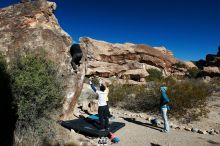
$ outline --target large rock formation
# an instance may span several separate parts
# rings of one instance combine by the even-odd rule
[[[65,87],[66,93],[63,114],[62,118],[67,118],[76,102],[76,99],[79,95],[81,91],[84,74],[83,73],[84,69],[78,68],[83,70],[77,74],[73,72],[71,64],[71,57],[69,51],[72,44],[72,40],[70,36],[60,27],[56,18],[53,13],[56,8],[56,4],[52,2],[48,2],[45,0],[38,0],[32,1],[24,1],[21,3],[4,8],[0,10],[0,52],[4,54],[8,62],[14,57],[18,55],[24,55],[29,52],[38,53],[43,49],[46,54],[47,58],[54,62],[58,66],[58,70],[61,78],[65,81]]]
[[[199,68],[203,70],[202,71],[200,75],[203,76],[209,76],[211,77],[220,76],[220,47],[218,47],[218,51],[217,54],[208,54],[206,55],[206,59],[204,60],[200,60],[196,62],[198,63],[196,63]]]
[[[128,43],[124,44],[112,44],[107,42],[95,40],[90,38],[80,38],[80,45],[81,49],[85,51],[84,57],[86,58],[87,66],[86,75],[97,75],[103,77],[107,77],[116,76],[120,78],[126,78],[138,81],[141,81],[145,77],[149,75],[146,69],[151,68],[155,68],[164,72],[165,75],[167,75],[171,72],[172,64],[176,63],[176,59],[173,57],[172,53],[164,48],[153,48],[149,46],[140,44],[132,44]]]

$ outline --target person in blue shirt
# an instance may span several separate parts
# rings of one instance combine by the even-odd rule
[[[166,90],[167,92],[167,87],[165,86],[161,86],[160,89],[161,93],[160,100],[160,109],[162,113],[162,117],[164,122],[164,130],[163,128],[162,132],[166,132],[166,133],[170,131],[169,123],[167,114],[167,110],[168,110],[170,109],[168,105],[167,105],[170,101],[167,95]]]

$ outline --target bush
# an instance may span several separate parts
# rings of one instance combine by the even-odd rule
[[[186,65],[185,64],[181,62],[176,62],[178,63],[173,64],[173,67],[180,68],[186,68]]]
[[[90,79],[95,86],[99,86],[99,77],[97,76],[90,75],[86,75],[84,79],[84,83],[90,84],[89,83]]]
[[[45,59],[47,57],[41,56],[28,55],[25,57],[20,57],[13,61],[10,65],[11,81],[12,93],[14,97],[14,105],[16,105],[18,118],[17,123],[17,132],[21,135],[26,133],[30,133],[29,129],[33,130],[32,131],[34,136],[38,135],[39,137],[43,137],[47,133],[52,137],[52,129],[47,128],[51,120],[50,114],[57,110],[61,109],[62,105],[63,94],[62,90],[62,84],[58,77],[57,70],[53,63]]]
[[[112,84],[110,87],[109,99],[112,106],[118,106],[125,109],[130,110],[137,112],[148,112],[157,114],[159,113],[160,91],[160,86],[165,84],[168,88],[168,96],[170,97],[172,110],[170,112],[171,116],[179,119],[179,118],[183,117],[189,121],[193,120],[197,120],[201,116],[206,116],[207,112],[206,104],[207,98],[210,94],[209,90],[208,85],[201,81],[197,80],[187,80],[179,82],[170,77],[169,77],[160,82],[148,82],[147,86],[139,85],[130,85]]]
[[[163,75],[162,72],[156,69],[148,69],[147,71],[149,74],[149,76],[145,78],[147,82],[148,81],[159,81],[163,79]]]
[[[193,68],[188,69],[188,73],[190,78],[196,78],[199,74],[201,71],[202,70],[195,68],[197,67],[193,67]]]
[[[143,85],[132,85],[115,83],[109,87],[109,101],[112,106],[118,106],[125,109],[130,110],[137,112],[142,112],[149,111],[157,109],[157,108],[159,104],[159,91],[151,90],[154,89],[156,85],[153,85],[152,89],[145,88],[147,87]]]
[[[220,86],[220,77],[214,77],[213,79],[212,77],[210,84],[217,86]]]
[[[210,94],[209,88],[207,84],[201,81],[197,80],[184,80],[186,81],[176,82],[175,84],[167,86],[169,87],[168,94],[171,100],[172,111],[170,112],[173,117],[179,118],[184,117],[186,120],[187,118],[189,123],[192,120],[196,120],[200,117],[202,116],[206,116],[208,111],[206,105],[207,107],[207,97],[210,96],[211,92]]]

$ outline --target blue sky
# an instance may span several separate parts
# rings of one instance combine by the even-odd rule
[[[173,52],[176,58],[183,60],[193,60],[204,59],[206,54],[210,53],[215,54],[217,53],[217,48],[220,44],[220,0],[51,0],[57,2],[57,9],[54,13],[58,19],[60,24],[66,32],[68,32],[77,44],[79,37],[85,36],[114,43],[123,43],[127,42],[145,44],[152,46],[164,46]],[[0,7],[4,7],[10,4],[19,2],[19,0],[1,0]]]

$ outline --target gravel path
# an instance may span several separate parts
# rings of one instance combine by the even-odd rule
[[[216,136],[208,135],[203,135],[201,134],[184,131],[178,130],[173,130],[169,133],[164,133],[160,132],[160,128],[156,128],[149,126],[148,127],[147,121],[146,121],[142,119],[137,119],[137,117],[135,121],[129,121],[130,119],[117,118],[116,120],[122,122],[126,123],[126,126],[120,130],[116,132],[116,136],[120,138],[120,142],[115,145],[120,146],[220,146],[220,135],[214,135]]]

